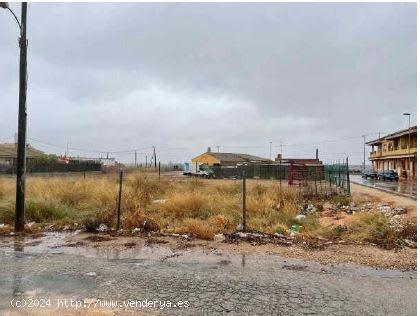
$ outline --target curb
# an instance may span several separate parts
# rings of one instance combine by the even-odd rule
[[[417,201],[417,197],[407,194],[397,192],[381,188],[374,187],[364,184],[359,183],[354,181],[350,181],[350,183],[351,183],[362,186],[376,190],[377,190],[388,193],[395,195],[404,197],[409,198],[413,200]]]

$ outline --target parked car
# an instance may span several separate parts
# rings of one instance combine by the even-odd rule
[[[378,177],[378,173],[375,171],[366,171],[362,174],[362,178],[366,179],[370,178],[368,179],[377,179]]]
[[[382,171],[378,173],[378,178],[379,180],[388,181],[397,181],[399,180],[399,176],[398,175],[395,171],[391,170],[386,170],[388,171]]]
[[[183,175],[190,176],[207,178],[211,178],[214,177],[214,172],[209,166],[202,164],[201,165],[197,165],[194,163],[190,163],[186,162],[185,164],[184,162],[184,169],[182,173]]]

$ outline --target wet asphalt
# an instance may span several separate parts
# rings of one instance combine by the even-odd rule
[[[307,261],[287,259],[277,256],[250,256],[226,254],[215,251],[209,254],[189,249],[173,251],[159,245],[121,251],[115,249],[103,250],[88,250],[83,247],[64,247],[62,242],[63,236],[59,234],[50,234],[38,241],[3,236],[0,240],[0,315],[11,311],[24,313],[29,310],[12,308],[9,301],[27,298],[75,299],[115,300],[121,303],[127,300],[143,301],[147,300],[176,303],[180,301],[188,303],[188,307],[125,308],[126,313],[168,315],[416,315],[416,272],[391,271],[352,265],[323,265]]]
[[[416,198],[417,194],[416,181],[401,180],[399,181],[386,181],[374,179],[365,179],[360,175],[350,175],[350,181],[359,184],[374,188],[378,188],[389,192],[396,193],[413,197],[411,198]]]

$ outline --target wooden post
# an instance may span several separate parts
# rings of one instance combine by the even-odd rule
[[[15,223],[15,232],[23,232],[25,220],[25,184],[26,162],[26,141],[27,119],[26,103],[27,89],[27,39],[26,37],[27,3],[23,2],[21,5],[21,13],[20,36],[19,40],[20,52],[19,79],[19,98],[18,121],[18,140],[17,145],[16,192]]]

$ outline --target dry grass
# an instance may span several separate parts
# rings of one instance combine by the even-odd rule
[[[142,226],[146,219],[156,229],[167,232],[186,233],[209,240],[214,234],[234,231],[242,219],[242,192],[241,181],[192,179],[172,180],[162,177],[161,181],[154,175],[143,173],[127,175],[123,185],[122,226],[128,229]],[[50,178],[27,178],[27,220],[39,222],[67,222],[72,221],[81,222],[91,229],[99,223],[104,223],[111,226],[115,226],[115,216],[118,188],[118,178],[114,175],[101,177],[75,178],[60,177]],[[278,184],[268,181],[260,182],[250,180],[248,184],[247,196],[248,224],[250,229],[267,232],[277,232],[282,226],[284,230],[292,224],[294,217],[298,214],[300,198],[295,190],[287,189],[280,190]],[[3,177],[0,181],[0,222],[9,223],[13,222],[15,180]]]
[[[205,239],[212,239],[215,234],[235,231],[242,220],[242,188],[240,180],[173,179],[162,177],[160,181],[154,174],[141,172],[127,175],[124,181],[121,214],[121,226],[126,229],[143,228],[145,221],[148,226],[146,230],[186,234]],[[319,221],[319,213],[307,215],[303,222],[297,222],[295,218],[305,202],[295,188],[281,187],[274,181],[248,180],[247,185],[247,213],[249,229],[263,232],[289,234],[292,224],[299,224],[302,235],[332,239],[343,239],[374,243],[386,248],[393,248],[405,238],[412,238],[416,233],[415,224],[407,222],[400,231],[391,230],[389,223],[389,219],[377,212],[355,214],[347,227],[338,225],[322,226]],[[102,223],[115,228],[116,209],[118,192],[118,175],[113,175],[85,178],[81,177],[27,178],[27,200],[26,215],[27,221],[34,221],[38,223],[51,223],[57,226],[76,222],[85,225],[86,229],[93,231]],[[15,180],[11,178],[0,178],[0,223],[13,223],[14,219]],[[330,203],[337,205],[348,205],[351,201],[350,197],[334,196],[328,198]],[[310,202],[316,205],[318,210],[322,210],[322,199]]]
[[[391,249],[402,245],[404,239],[409,239],[416,240],[416,223],[408,220],[401,223],[400,229],[392,229],[389,222],[389,218],[378,212],[367,212],[355,215],[349,225],[348,238],[352,240],[362,241],[366,242],[373,243],[387,249]]]

